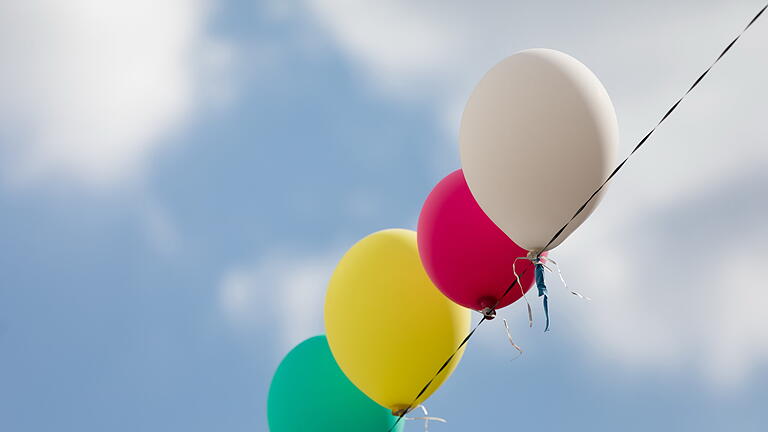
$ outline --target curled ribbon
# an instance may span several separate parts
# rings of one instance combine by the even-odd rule
[[[524,260],[528,260],[528,257],[517,257],[513,262],[513,273],[515,277],[517,285],[520,287],[523,299],[525,300],[527,308],[529,323],[529,327],[533,327],[533,318],[532,309],[530,303],[527,298],[525,290],[520,279],[520,277],[516,270],[516,265],[517,261],[522,259]]]
[[[567,285],[557,262],[549,257],[545,257],[529,252],[528,256],[524,257],[517,257],[513,263],[513,272],[517,282],[520,286],[527,305],[529,320],[529,326],[532,327],[533,323],[533,318],[530,304],[525,296],[525,292],[522,286],[519,275],[516,270],[516,264],[517,260],[528,260],[534,265],[535,275],[535,281],[538,291],[538,296],[543,298],[543,306],[546,319],[545,332],[549,330],[550,323],[547,286],[546,285],[544,275],[544,270],[554,273],[547,263],[553,264],[564,287],[568,289]],[[570,293],[584,300],[591,300],[590,298],[575,291],[569,289]]]
[[[511,335],[511,334],[508,323],[506,319],[502,319],[503,323],[505,327],[507,337],[511,345],[518,351],[518,355],[517,356],[513,358],[513,360],[519,357],[523,354],[523,352],[522,348],[515,343]]]
[[[427,409],[424,405],[418,405],[418,407],[422,409],[424,415],[420,417],[405,417],[404,420],[424,420],[424,431],[427,432],[429,431],[429,421],[435,421],[443,423],[448,423],[445,419],[438,417],[429,416]]]

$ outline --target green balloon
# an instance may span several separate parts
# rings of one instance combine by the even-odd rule
[[[274,375],[270,386],[267,405],[268,422],[271,432],[293,432],[297,431],[330,432],[350,431],[387,432],[397,419],[389,410],[379,405],[364,394],[345,376],[334,359],[325,336],[315,336],[304,341],[290,351],[282,361]],[[402,431],[402,420],[394,430]]]

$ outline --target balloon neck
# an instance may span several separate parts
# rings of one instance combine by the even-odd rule
[[[480,311],[483,315],[486,320],[493,320],[496,316],[496,311],[490,307],[486,307]]]
[[[530,250],[532,251],[528,251],[526,258],[531,261],[535,263],[539,261],[540,261],[540,257],[543,252],[544,251]]]
[[[392,415],[396,417],[400,417],[403,416],[408,413],[409,410],[407,406],[398,406],[392,409]]]
[[[484,297],[479,300],[479,304],[481,308],[479,311],[484,316],[486,320],[491,320],[495,318],[496,314],[495,306],[497,305],[498,301],[497,299],[490,297]]]

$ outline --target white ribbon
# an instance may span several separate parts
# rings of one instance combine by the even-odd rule
[[[520,347],[514,342],[506,319],[502,319],[503,323],[505,327],[507,337],[511,345],[517,350],[519,354],[515,357],[514,356],[513,360],[518,358],[519,357],[523,354],[523,351],[521,347]]]
[[[570,293],[584,300],[591,301],[591,298],[583,295],[575,291],[568,289],[567,284],[564,278],[557,262],[549,257],[541,257],[542,264],[545,269],[551,273],[555,273],[546,265],[546,262],[551,262],[555,267],[559,276],[564,287],[569,290]]]
[[[424,431],[427,432],[429,431],[429,421],[435,421],[443,423],[447,423],[447,421],[442,418],[429,416],[427,409],[424,405],[417,406],[423,410],[424,416],[418,417],[404,417],[405,420],[424,420]]]
[[[521,290],[522,296],[526,303],[527,307],[529,322],[529,327],[533,328],[533,319],[532,308],[527,298],[526,293],[519,276],[516,270],[516,262],[521,259],[528,260],[532,261],[532,259],[525,257],[517,257],[513,262],[513,272],[515,276],[517,283]]]

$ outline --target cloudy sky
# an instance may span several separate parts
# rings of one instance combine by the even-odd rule
[[[322,303],[326,281],[343,251],[369,232],[391,227],[414,227],[423,200],[436,182],[458,167],[457,123],[470,89],[495,62],[523,48],[544,47],[565,51],[587,64],[604,83],[616,107],[621,133],[620,153],[625,155],[763,5],[762,0],[653,2],[381,1],[319,0],[215,3],[203,0],[69,1],[0,1],[0,373],[0,429],[11,431],[265,431],[266,394],[271,376],[282,356],[299,341],[322,332]],[[640,430],[759,431],[768,423],[768,321],[764,269],[768,257],[767,188],[768,17],[758,21],[622,172],[593,216],[554,252],[570,286],[594,299],[585,303],[552,286],[552,332],[528,328],[523,306],[514,304],[503,313],[526,354],[516,360],[498,319],[481,328],[452,378],[428,401],[431,414],[449,419],[434,431],[505,430]]]

